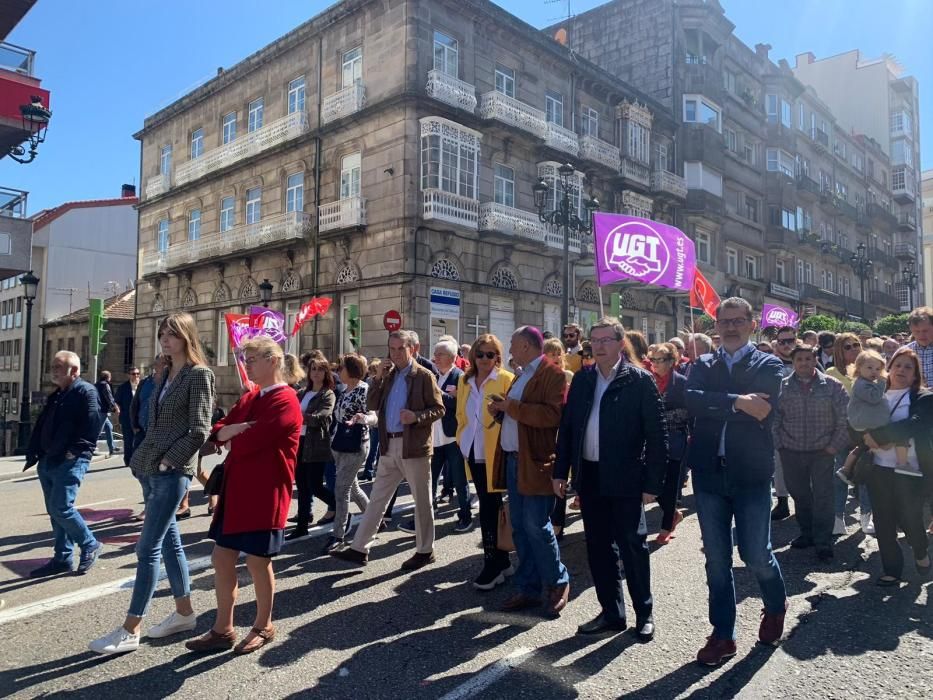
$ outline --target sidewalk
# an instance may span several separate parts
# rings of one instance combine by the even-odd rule
[[[25,456],[8,456],[6,457],[0,457],[0,482],[10,481],[22,477],[27,478],[34,477],[36,473],[35,466],[23,473],[23,468],[25,464]],[[111,459],[105,452],[92,456],[92,465]],[[122,454],[115,454],[112,459],[118,459],[120,460],[120,466],[123,466],[122,459]]]

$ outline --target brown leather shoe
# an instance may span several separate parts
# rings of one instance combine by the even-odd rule
[[[559,617],[561,612],[566,606],[569,599],[569,592],[570,590],[569,583],[560,586],[554,587],[549,590],[549,597],[546,612],[550,617]]]
[[[787,600],[785,600],[783,612],[775,614],[769,613],[762,608],[761,615],[761,621],[759,631],[759,642],[764,645],[773,646],[777,645],[782,637],[786,613],[788,606]]]
[[[251,639],[244,639],[234,648],[233,653],[237,655],[243,655],[251,653],[263,647],[274,639],[276,630],[273,626],[263,629],[254,627],[250,630],[255,636]]]
[[[413,571],[421,568],[436,561],[435,556],[432,551],[428,553],[416,553],[401,565],[401,570],[406,571]]]
[[[515,612],[539,606],[542,602],[539,598],[527,595],[523,593],[516,593],[507,599],[499,609],[504,612]]]
[[[193,652],[212,653],[229,650],[233,648],[236,642],[236,635],[234,632],[222,633],[218,633],[212,629],[204,635],[198,638],[190,640],[185,643],[186,648]]]
[[[347,562],[361,566],[367,565],[368,561],[368,554],[349,547],[341,550],[334,550],[329,552],[330,556]]]

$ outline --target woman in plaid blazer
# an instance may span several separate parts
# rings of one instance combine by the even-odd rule
[[[178,507],[188,490],[195,468],[196,455],[209,436],[214,398],[214,375],[206,365],[194,320],[188,313],[168,315],[159,326],[158,335],[163,354],[171,360],[169,366],[157,380],[149,405],[149,418],[145,437],[131,459],[131,470],[143,483],[146,514],[141,535],[136,548],[138,561],[135,584],[128,613],[122,627],[90,643],[91,650],[103,654],[114,654],[132,651],[138,648],[142,618],[146,613],[158,580],[162,556],[177,611],[148,631],[148,637],[157,638],[195,629],[196,616],[191,606],[188,566],[175,518]]]

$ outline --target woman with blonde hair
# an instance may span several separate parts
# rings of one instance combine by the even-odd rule
[[[170,360],[158,378],[149,401],[149,415],[145,438],[133,454],[130,465],[132,471],[143,484],[146,515],[136,549],[138,564],[129,610],[122,626],[90,643],[90,649],[101,654],[116,654],[134,651],[139,645],[141,623],[156,588],[163,558],[176,609],[170,616],[148,631],[149,638],[158,638],[195,629],[196,617],[191,605],[189,571],[176,520],[176,513],[195,473],[195,458],[210,434],[210,421],[215,398],[214,375],[207,366],[194,319],[188,313],[174,313],[163,319],[158,328],[158,336],[163,355]]]
[[[492,400],[506,396],[515,375],[502,367],[503,351],[501,342],[493,334],[482,334],[474,342],[469,351],[469,366],[458,382],[457,397],[457,443],[469,467],[478,498],[480,526],[484,556],[484,567],[472,584],[479,590],[489,590],[504,582],[511,569],[508,553],[498,549],[497,542],[499,513],[502,506],[502,491],[494,488],[493,481],[493,465],[501,427],[501,423],[490,416],[486,408]]]
[[[271,558],[279,553],[290,506],[303,416],[297,395],[291,387],[305,377],[297,358],[283,353],[282,347],[270,338],[261,336],[243,343],[239,349],[254,389],[242,395],[229,414],[213,427],[211,438],[216,444],[228,446],[220,498],[208,534],[216,542],[212,554],[217,611],[215,622],[207,634],[187,642],[186,646],[190,651],[213,652],[234,649],[235,654],[248,654],[261,648],[273,639],[272,612],[275,584]],[[256,597],[256,617],[251,630],[237,646],[233,622],[233,613],[238,591],[237,561],[241,552],[245,554]]]
[[[568,390],[574,374],[567,366],[566,355],[563,344],[558,338],[550,338],[544,341],[543,353],[547,359],[563,370],[566,376]]]

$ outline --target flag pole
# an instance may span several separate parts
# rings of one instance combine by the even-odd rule
[[[602,290],[602,286],[597,286],[598,293],[598,297],[600,312],[600,316],[601,318],[605,316],[604,310],[604,306]]]

